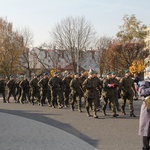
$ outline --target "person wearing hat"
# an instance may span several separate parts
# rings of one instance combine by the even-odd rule
[[[6,85],[8,88],[8,95],[6,99],[6,102],[9,103],[10,103],[9,100],[11,96],[11,94],[14,98],[15,103],[16,101],[16,85],[15,80],[13,76],[10,76],[10,80],[7,81]]]
[[[87,106],[85,106],[88,118],[89,117],[91,116],[90,112],[90,108],[92,108],[93,112],[93,116],[94,118],[98,118],[97,111],[98,107],[97,92],[98,94],[97,88],[98,84],[95,83],[95,81],[94,77],[95,71],[91,69],[90,69],[88,78],[84,81],[82,86],[85,91],[85,94],[84,95],[86,103],[84,104]]]
[[[67,74],[66,75],[62,80],[64,88],[63,93],[64,91],[64,103],[65,107],[68,107],[69,103],[69,96],[71,92],[70,85],[70,83],[73,78],[72,79],[72,75],[69,71],[65,73]]]
[[[63,95],[62,91],[63,93],[62,87],[63,89],[63,85],[62,78],[60,77],[58,72],[55,72],[53,77],[50,78],[48,82],[48,84],[51,90],[52,98],[52,106],[54,109],[57,104],[58,106],[58,107],[60,110],[63,106]]]
[[[121,96],[122,100],[121,105],[122,112],[125,116],[126,114],[125,109],[127,99],[128,101],[130,113],[130,117],[136,117],[134,113],[133,102],[133,98],[136,92],[136,89],[135,88],[133,79],[131,77],[129,70],[127,70],[129,69],[125,70],[125,75],[120,81]]]
[[[43,78],[40,79],[38,83],[38,85],[40,88],[40,101],[39,105],[43,106],[46,102],[45,102],[47,98],[48,104],[48,106],[51,106],[51,93],[48,85],[49,79],[48,73],[44,73],[44,74]]]
[[[21,89],[21,92],[20,103],[24,104],[22,103],[26,102],[31,103],[30,98],[30,90],[29,81],[27,77],[26,78],[26,74],[23,79],[20,83],[19,85]]]
[[[119,92],[119,81],[116,76],[116,73],[114,72],[112,72],[112,78],[114,85],[114,89],[115,95],[114,93],[116,106],[117,111],[121,111],[119,107],[120,107],[119,104],[118,98]]]
[[[103,98],[103,104],[102,109],[105,116],[106,116],[106,107],[108,103],[109,101],[110,103],[113,114],[113,118],[114,117],[120,116],[116,113],[116,99],[115,86],[114,82],[112,78],[112,75],[110,71],[108,71],[106,75],[106,77],[103,81],[103,90],[102,94]]]
[[[148,70],[147,68],[146,73],[147,76],[145,80],[144,78],[144,81],[140,81],[139,86],[139,88],[138,93],[141,98],[142,102],[140,114],[139,123],[139,131],[138,133],[141,137],[142,135],[143,146],[143,150],[150,150],[150,79],[149,81],[150,77],[150,69]]]
[[[3,99],[3,103],[6,103],[5,96],[5,81],[1,76],[0,79],[0,92],[2,95]]]
[[[30,87],[31,99],[31,104],[35,105],[34,104],[34,99],[36,98],[38,103],[40,103],[40,92],[38,84],[39,81],[36,74],[35,73],[33,79],[31,79],[29,83]]]
[[[70,102],[71,106],[71,110],[74,111],[76,101],[78,105],[78,111],[81,112],[82,112],[81,107],[81,101],[82,95],[81,82],[79,77],[79,73],[75,73],[74,76],[75,77],[71,80],[70,84],[70,88],[71,90],[70,97],[71,101]]]

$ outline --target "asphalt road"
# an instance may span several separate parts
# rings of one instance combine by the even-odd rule
[[[10,103],[2,103],[2,99],[0,99],[0,120],[1,124],[0,129],[0,137],[0,145],[5,141],[10,140],[11,135],[14,135],[13,127],[17,132],[15,123],[20,125],[16,126],[19,128],[20,135],[22,133],[26,133],[27,130],[24,130],[24,125],[27,124],[28,134],[24,134],[22,138],[27,136],[32,132],[32,136],[29,136],[31,139],[29,144],[33,143],[35,139],[32,137],[34,133],[37,138],[39,135],[39,142],[43,136],[43,134],[45,139],[49,139],[46,143],[55,143],[54,145],[50,144],[50,149],[54,150],[63,149],[64,144],[68,149],[74,150],[72,149],[77,150],[77,147],[82,150],[84,146],[84,148],[88,150],[96,149],[103,150],[140,150],[142,146],[142,138],[138,134],[138,130],[140,109],[141,101],[134,101],[134,105],[135,113],[138,117],[133,118],[129,116],[128,103],[126,106],[126,111],[127,115],[125,116],[118,112],[120,117],[114,118],[112,117],[112,113],[107,107],[107,116],[103,116],[102,111],[98,112],[99,119],[95,119],[92,117],[87,117],[84,107],[82,113],[79,113],[76,108],[75,111],[71,111],[70,108],[65,108],[61,109],[48,107],[46,104],[42,107],[36,104],[33,106],[29,104],[17,104],[12,100],[10,100]],[[0,150],[14,150],[7,147],[3,144],[3,149]],[[40,143],[39,150],[42,149],[42,145],[45,146],[45,143]],[[33,132],[33,126],[40,129]],[[15,138],[17,141],[19,135],[16,134]],[[51,131],[53,133],[46,135],[46,133]],[[58,139],[59,135],[60,136],[63,140]],[[34,150],[38,149],[32,146]],[[5,124],[9,124],[9,126],[5,126]],[[53,139],[49,138],[53,135]],[[37,124],[41,127],[36,127]],[[19,123],[16,122],[20,119]],[[55,145],[59,145],[57,148]],[[21,119],[27,119],[25,120],[20,120]],[[8,117],[10,119],[5,119]],[[73,138],[77,138],[76,140]],[[59,146],[62,148],[58,148]],[[68,142],[65,141],[68,140]]]

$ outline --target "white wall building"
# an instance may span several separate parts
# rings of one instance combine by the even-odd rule
[[[67,58],[68,56],[66,54],[67,50],[56,50],[58,51],[44,49],[35,47],[30,52],[30,59],[32,63],[32,68],[36,69],[40,69],[44,67],[43,66],[42,64],[48,68],[60,68],[62,69],[66,67],[66,66],[71,64],[71,62],[69,62],[69,58]],[[80,60],[79,64],[83,69],[88,70],[89,70],[89,67],[93,68],[94,70],[99,71],[98,64],[98,62],[97,62],[99,54],[98,51],[94,50],[87,50],[89,51],[85,51],[84,54],[83,58]]]

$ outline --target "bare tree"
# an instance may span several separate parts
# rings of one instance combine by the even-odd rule
[[[103,37],[100,37],[97,41],[96,45],[98,52],[98,56],[97,61],[99,68],[100,73],[101,77],[102,75],[107,69],[105,64],[107,61],[105,63],[104,57],[107,57],[105,56],[104,55],[104,51],[106,51],[109,47],[111,43],[112,39],[111,37],[101,36]]]
[[[66,61],[72,64],[75,72],[79,72],[78,68],[79,66],[80,60],[81,62],[82,57],[84,57],[82,52],[86,47],[90,47],[90,46],[95,38],[95,32],[93,28],[90,24],[90,23],[86,21],[84,17],[80,17],[72,18],[74,17],[69,17],[65,19],[64,19],[59,23],[56,24],[54,28],[51,32],[51,37],[53,41],[55,46],[59,49],[67,50],[65,57]],[[77,65],[77,69],[76,67]]]
[[[33,67],[32,69],[32,63],[30,59],[30,47],[32,47],[33,41],[33,35],[29,29],[27,28],[25,28],[20,31],[19,32],[22,37],[22,42],[21,53],[19,61],[19,63],[20,61],[19,66],[25,70],[29,76],[30,78],[31,76]]]

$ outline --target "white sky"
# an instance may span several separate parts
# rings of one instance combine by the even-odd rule
[[[118,26],[123,24],[122,18],[126,14],[130,15],[135,14],[136,18],[142,21],[144,25],[150,26],[150,0],[0,0],[0,17],[4,18],[7,17],[7,22],[12,22],[15,28],[22,28],[27,27],[33,33],[34,37],[34,46],[38,46],[48,41],[50,34],[51,29],[55,26],[55,24],[60,22],[61,20],[71,16],[76,17],[80,16],[84,16],[86,20],[90,22],[93,26],[97,32],[99,36],[115,36],[118,31]]]

